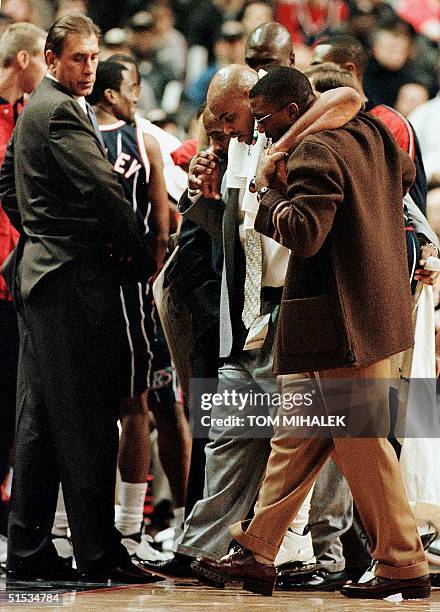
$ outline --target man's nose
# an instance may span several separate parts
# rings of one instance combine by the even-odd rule
[[[94,70],[95,72],[96,63],[90,58],[85,62],[84,67],[84,72],[87,74],[93,74]]]

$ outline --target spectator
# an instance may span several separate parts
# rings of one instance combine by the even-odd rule
[[[207,67],[194,82],[190,83],[185,92],[187,97],[192,104],[196,107],[205,102],[207,91],[210,83],[213,77],[219,69],[230,64],[244,63],[245,47],[245,31],[243,26],[240,22],[232,21],[228,21],[223,24],[220,33],[220,37],[215,46],[215,60],[211,63]]]
[[[385,104],[394,107],[396,103],[399,90],[404,84],[420,82],[420,76],[415,73],[412,62],[415,53],[414,42],[414,36],[404,22],[400,20],[395,20],[390,23],[381,25],[373,32],[371,49],[372,55],[364,74],[364,86],[367,97],[376,104]]]
[[[366,2],[363,0],[348,0],[348,4],[350,12],[350,19],[346,26],[346,33],[358,39],[365,47],[369,47],[371,32],[376,28],[379,23],[389,19],[393,19],[397,16],[391,5],[385,0],[374,0]]]
[[[155,22],[151,13],[147,11],[142,11],[135,14],[130,21],[128,25],[129,29],[129,45],[132,52],[138,62],[139,71],[141,75],[142,93],[139,102],[139,110],[145,113],[152,109],[161,105],[166,86],[174,80],[174,75],[168,65],[160,61],[157,55],[158,38],[155,28]]]
[[[126,31],[120,28],[112,28],[105,34],[101,50],[100,59],[103,61],[107,59],[112,55],[117,54],[130,55],[130,48],[128,44],[128,36]]]
[[[55,15],[55,19],[58,19],[63,16],[72,13],[78,13],[87,14],[88,10],[88,4],[87,0],[58,0],[57,5],[57,9]]]
[[[277,3],[276,14],[276,19],[290,31],[294,43],[300,44],[311,45],[320,37],[328,34],[339,28],[348,19],[349,13],[347,3],[343,0],[281,0]]]
[[[397,12],[403,19],[412,25],[417,32],[426,36],[435,42],[440,42],[440,2],[437,0],[399,0],[397,7]]]
[[[184,76],[186,65],[187,44],[185,38],[179,31],[174,28],[174,16],[172,10],[167,6],[158,4],[151,7],[151,13],[155,21],[155,30],[157,37],[157,58],[160,63],[165,64],[171,69],[176,79],[180,79]]]
[[[244,10],[242,19],[241,20],[247,35],[248,34],[257,27],[262,24],[273,20],[273,10],[271,5],[261,0],[256,0],[248,3]]]
[[[414,112],[409,115],[409,119],[413,126],[419,140],[421,150],[425,168],[429,188],[440,187],[440,96],[438,93],[437,96],[418,107]],[[440,67],[439,65],[438,73],[439,83],[440,81]]]
[[[424,85],[417,83],[409,83],[402,86],[399,90],[396,105],[396,110],[406,117],[413,111],[429,99],[429,92]]]
[[[36,17],[35,10],[33,4],[31,0],[4,0],[1,7],[4,14],[12,19],[13,22],[25,22],[36,23]]]

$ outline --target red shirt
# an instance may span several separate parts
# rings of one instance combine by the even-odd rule
[[[303,0],[279,0],[276,4],[275,19],[290,31],[294,44],[302,44],[311,45],[320,37],[327,34],[339,25],[347,20],[349,16],[349,10],[345,0],[328,0],[319,2],[309,5]]]
[[[0,97],[0,166],[3,161],[7,146],[15,125],[16,119],[23,106],[23,99],[19,99],[13,106],[7,101]],[[0,206],[0,267],[9,254],[14,248],[17,243],[19,234],[11,224],[7,216]],[[0,273],[0,300],[6,300],[10,301],[12,299],[6,285],[3,277]]]

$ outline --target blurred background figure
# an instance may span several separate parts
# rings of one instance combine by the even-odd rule
[[[409,119],[415,130],[420,144],[421,152],[423,157],[428,184],[429,189],[436,189],[440,188],[440,96],[438,93],[437,96],[421,105],[409,115]],[[437,71],[438,84],[440,85],[440,62]]]
[[[402,86],[399,90],[396,102],[396,108],[402,115],[406,117],[418,107],[429,99],[429,91],[425,86],[419,83],[409,83]]]
[[[182,89],[181,84],[176,79],[173,71],[167,62],[158,56],[159,38],[152,12],[142,11],[135,14],[128,23],[129,37],[129,45],[131,52],[136,59],[141,77],[142,91],[138,106],[140,112],[144,114],[150,110],[159,106],[170,112],[177,110]]]
[[[187,43],[183,34],[174,28],[174,15],[172,9],[165,3],[157,3],[151,7],[151,14],[155,23],[156,43],[157,49],[156,53],[159,62],[168,66],[174,74],[174,78],[178,79],[182,79],[185,73],[186,65]]]
[[[406,21],[412,25],[417,32],[436,42],[440,42],[440,4],[439,0],[399,0],[397,7],[398,14]]]
[[[104,35],[102,48],[101,46],[100,59],[103,61],[107,59],[112,55],[117,54],[131,55],[130,47],[128,43],[128,35],[125,29],[119,28],[112,28]]]
[[[416,38],[414,30],[405,22],[397,17],[387,22],[379,23],[373,31],[370,39],[371,43],[371,56],[364,75],[364,88],[369,99],[378,104],[385,104],[395,107],[400,88],[408,84],[416,83],[425,87],[429,92],[433,88],[433,73],[424,58],[420,57],[416,46]]]
[[[3,0],[1,6],[3,13],[9,17],[14,22],[25,22],[36,23],[37,17],[33,3],[29,0]]]
[[[276,5],[275,18],[288,29],[294,42],[307,45],[311,45],[322,36],[330,34],[341,28],[342,24],[346,22],[349,16],[349,11],[347,3],[343,0],[280,0]]]
[[[270,4],[261,0],[256,0],[248,3],[244,9],[241,21],[247,35],[258,26],[264,23],[271,21],[273,18],[273,8]]]
[[[57,3],[57,7],[55,15],[55,20],[67,14],[72,13],[78,13],[87,14],[88,10],[88,4],[87,0],[59,0]]]
[[[185,91],[186,96],[190,103],[196,108],[205,102],[207,91],[210,83],[213,77],[220,68],[230,64],[244,64],[245,48],[245,41],[246,39],[244,26],[239,21],[227,21],[222,25],[218,39],[215,44],[214,49],[214,59],[200,75],[197,79],[189,84]]]

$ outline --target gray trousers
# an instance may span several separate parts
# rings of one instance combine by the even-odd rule
[[[204,555],[219,558],[227,553],[231,540],[228,527],[238,520],[246,518],[253,507],[263,478],[270,450],[270,435],[260,438],[252,438],[234,437],[237,431],[234,427],[228,429],[212,427],[209,434],[210,441],[205,448],[206,461],[204,491],[204,498],[196,502],[184,525],[184,530],[176,545],[177,552],[193,557]],[[219,370],[218,394],[232,389],[242,393],[250,391],[273,393],[276,389],[276,380],[272,373],[275,325],[271,324],[264,346],[259,350],[243,351],[237,359],[228,359]],[[231,415],[231,407],[226,405],[212,407],[211,417],[217,419],[225,418]],[[240,417],[244,418],[255,413],[254,407],[246,404],[240,412]]]
[[[345,478],[341,473],[332,458],[329,458],[322,469],[316,481],[312,497],[309,518],[309,522],[316,559],[328,572],[338,572],[345,569],[345,559],[343,553],[343,547],[340,538],[351,526],[353,518],[353,503],[350,488]]]

